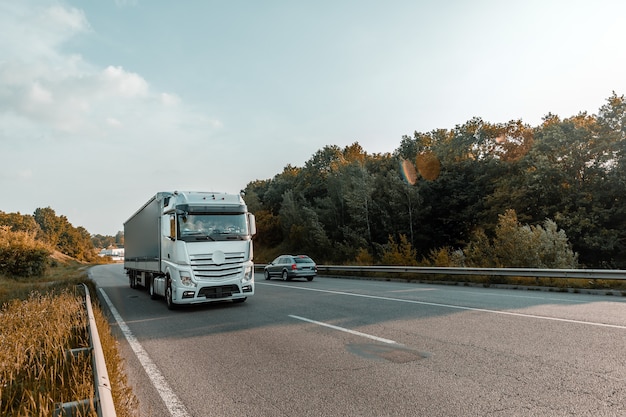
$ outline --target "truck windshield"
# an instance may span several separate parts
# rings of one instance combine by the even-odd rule
[[[187,214],[178,216],[178,221],[179,239],[190,241],[197,240],[222,240],[243,239],[249,237],[246,218],[245,214],[238,213],[236,214]]]

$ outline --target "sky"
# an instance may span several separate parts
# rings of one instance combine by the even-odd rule
[[[48,207],[91,234],[114,235],[123,229],[123,223],[156,192],[182,190],[239,193],[251,181],[271,179],[289,165],[301,167],[318,151],[331,144],[342,148],[357,141],[368,154],[395,152],[404,134],[454,128],[477,116],[492,124],[518,120],[536,127],[549,112],[566,119],[583,111],[594,115],[612,94],[626,95],[625,1],[532,0],[520,1],[484,0],[386,0],[218,0],[0,0],[0,212],[33,214],[36,209]]]

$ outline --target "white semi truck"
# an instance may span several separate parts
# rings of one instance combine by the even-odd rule
[[[148,289],[151,298],[164,297],[168,308],[173,309],[178,305],[230,300],[234,302],[244,302],[248,296],[254,295],[254,273],[252,237],[256,234],[255,216],[249,212],[241,195],[210,192],[158,192],[124,223],[125,254],[124,267],[128,276],[131,288],[143,287]]]

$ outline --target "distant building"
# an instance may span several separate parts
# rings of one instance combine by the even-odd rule
[[[111,257],[112,260],[117,261],[123,261],[124,259],[124,248],[116,248],[108,247],[110,248],[103,249],[99,252],[99,256],[103,257],[107,256]]]

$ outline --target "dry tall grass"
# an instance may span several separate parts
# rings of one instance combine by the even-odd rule
[[[95,304],[95,287],[86,277],[83,264],[71,263],[55,265],[45,277],[34,279],[17,279],[0,277],[0,372],[0,415],[8,417],[39,416],[52,416],[59,403],[87,400],[87,407],[75,415],[96,416],[93,401],[95,394],[90,352],[79,350],[89,346],[86,311],[83,292],[76,284],[82,281],[89,286]],[[98,306],[94,305],[94,313],[106,360],[117,416],[124,417],[136,415],[137,401],[127,383],[122,361],[117,350],[117,342],[112,335],[106,318]]]
[[[50,416],[58,403],[70,402],[94,397],[94,389],[91,366],[88,353],[83,351],[75,356],[69,353],[71,349],[88,348],[89,344],[86,328],[86,318],[85,309],[80,298],[66,292],[59,295],[45,295],[34,293],[25,301],[17,300],[7,303],[0,316],[0,379],[3,383],[0,387],[0,416]],[[96,415],[93,409],[89,415]]]

